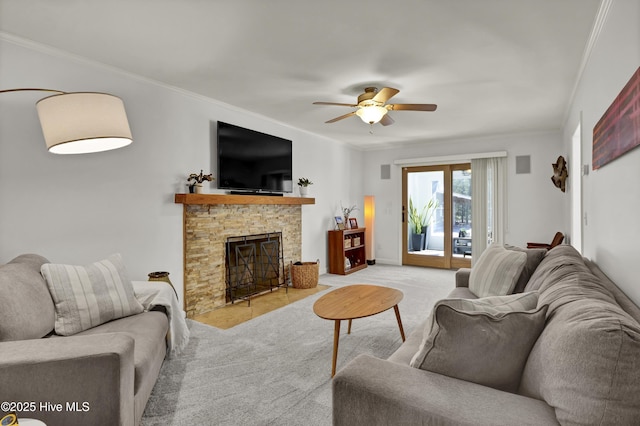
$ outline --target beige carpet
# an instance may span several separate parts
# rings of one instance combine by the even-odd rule
[[[177,358],[165,360],[142,419],[141,426],[227,425],[232,426],[298,426],[331,426],[331,366],[334,324],[313,314],[313,305],[318,298],[335,288],[354,283],[366,283],[384,285],[402,290],[404,298],[399,305],[405,332],[410,333],[427,317],[434,303],[448,294],[454,286],[454,271],[437,270],[425,268],[376,265],[347,276],[321,275],[319,282],[331,288],[225,330],[188,320],[192,338],[183,354]],[[341,369],[359,354],[368,354],[381,358],[390,356],[402,343],[394,313],[390,310],[375,316],[354,320],[351,334],[346,334],[346,326],[340,340],[337,369]]]

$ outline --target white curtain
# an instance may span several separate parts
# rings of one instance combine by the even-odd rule
[[[505,157],[471,159],[472,175],[472,263],[479,257],[489,244],[493,242],[504,243],[504,238],[507,228],[507,162]]]

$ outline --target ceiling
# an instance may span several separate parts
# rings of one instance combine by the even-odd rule
[[[435,140],[558,129],[562,127],[601,0],[351,0],[28,0],[0,0],[0,31],[75,54],[268,117],[292,127],[345,142],[364,149]],[[315,101],[353,103],[366,86],[391,87],[401,90],[390,103],[436,103],[437,112],[390,111],[395,125],[370,127],[355,116],[329,125],[323,122],[353,110],[347,107],[311,105]],[[91,90],[85,87],[63,90]]]

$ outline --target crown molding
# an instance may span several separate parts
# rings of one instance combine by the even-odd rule
[[[583,53],[582,60],[580,64],[573,88],[564,112],[563,123],[567,121],[579,86],[586,67],[589,61],[594,48],[600,36],[605,23],[614,0],[602,0],[594,21],[592,28]]]

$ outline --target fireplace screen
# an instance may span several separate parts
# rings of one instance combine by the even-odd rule
[[[226,271],[226,290],[227,300],[232,303],[239,299],[248,299],[253,295],[285,285],[284,272],[284,264],[282,246],[282,232],[232,237],[226,239],[226,257],[225,261]]]

